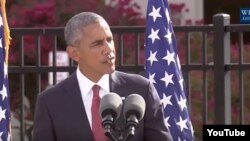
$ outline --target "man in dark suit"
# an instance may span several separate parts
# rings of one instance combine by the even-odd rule
[[[112,92],[116,93],[125,98],[129,95],[134,93],[139,94],[143,97],[146,103],[145,115],[139,123],[135,130],[135,135],[127,141],[170,141],[172,138],[164,122],[163,108],[157,93],[153,85],[145,78],[136,74],[131,74],[115,71],[115,50],[112,33],[108,24],[101,16],[91,12],[83,12],[76,15],[70,19],[65,28],[65,38],[67,45],[67,52],[72,59],[78,63],[77,70],[69,77],[60,83],[42,92],[38,98],[36,107],[33,134],[33,141],[92,141],[111,140],[109,139],[96,139],[94,128],[93,115],[92,107],[91,106],[94,93],[92,89],[94,85],[100,86],[99,97],[102,97],[106,94]],[[120,129],[126,129],[126,119],[121,115],[115,123],[115,126]],[[101,122],[97,124],[101,126]]]

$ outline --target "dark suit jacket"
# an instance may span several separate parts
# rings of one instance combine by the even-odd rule
[[[38,97],[36,107],[34,124],[33,137],[33,141],[94,141],[92,133],[81,96],[81,94],[78,82],[77,83],[76,73],[73,73],[71,76],[60,83],[42,92]],[[164,123],[164,118],[162,105],[160,104],[160,100],[154,88],[147,79],[139,75],[123,73],[116,71],[110,75],[110,91],[118,94],[122,97],[125,97],[132,93],[139,94],[143,97],[146,103],[146,109],[144,118],[140,121],[135,131],[135,135],[127,141],[167,141],[172,140],[171,136],[168,131]],[[115,123],[118,128],[123,129],[125,128],[125,124],[126,122],[122,114]]]

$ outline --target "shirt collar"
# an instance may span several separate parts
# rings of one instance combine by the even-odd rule
[[[101,79],[96,83],[95,83],[89,79],[83,74],[80,71],[79,67],[78,65],[76,72],[77,78],[79,85],[80,88],[83,95],[85,95],[89,93],[93,86],[93,85],[97,84],[98,85],[107,93],[110,91],[109,84],[109,74],[107,74],[103,75]]]

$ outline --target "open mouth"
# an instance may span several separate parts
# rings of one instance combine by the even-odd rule
[[[108,56],[107,57],[107,58],[103,60],[103,63],[114,64],[115,60],[115,56],[110,55]]]
[[[110,64],[114,64],[115,58],[116,57],[110,57],[104,62]]]

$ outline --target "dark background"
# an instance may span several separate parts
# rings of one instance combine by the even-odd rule
[[[205,24],[210,24],[212,23],[213,15],[219,13],[225,13],[230,15],[230,20],[231,24],[242,24],[244,23],[240,23],[240,8],[250,8],[250,0],[204,0],[204,20]],[[249,32],[245,32],[243,36],[244,36],[244,42],[250,42],[250,34]],[[238,36],[236,33],[232,33],[231,35],[231,39],[232,43],[233,43],[237,42],[238,38]]]
[[[212,18],[214,14],[221,13],[225,13],[230,15],[231,19],[231,23],[236,24],[240,24],[240,8],[250,8],[250,0],[204,0],[204,20],[206,24],[208,24],[212,23]]]

